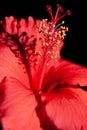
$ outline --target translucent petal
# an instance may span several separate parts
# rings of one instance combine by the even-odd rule
[[[14,77],[19,80],[24,84],[25,84],[27,87],[29,83],[27,73],[25,73],[26,71],[26,69],[25,69],[23,64],[19,64],[19,61],[17,57],[15,57],[15,56],[8,47],[7,47],[3,45],[4,46],[0,46],[0,81],[6,76],[10,76]]]
[[[42,94],[41,98],[42,102],[42,104],[39,109],[39,114],[42,124],[44,124],[46,130],[46,127],[50,130],[49,127],[45,126],[46,124],[47,126],[47,118],[50,123],[49,124],[50,127],[52,124],[53,123],[55,127],[54,130],[79,130],[83,129],[86,130],[87,128],[87,121],[86,123],[87,115],[87,92],[86,92],[75,86],[75,88],[72,87],[74,86],[65,86],[67,87],[58,88],[55,93],[48,93]],[[44,110],[43,113],[41,112],[42,108]]]
[[[11,34],[16,34],[17,32],[17,19],[12,16],[7,17],[6,15],[5,20],[5,28],[6,32],[10,33]]]
[[[53,85],[54,86],[57,84],[64,84],[64,83],[72,85],[79,85],[83,87],[83,86],[87,86],[87,68],[80,65],[78,65],[74,63],[70,62],[66,60],[61,59],[60,62],[59,61],[56,67],[55,66],[55,65],[49,68],[48,72],[46,73],[43,81],[43,87],[42,89],[46,91],[47,90]]]
[[[41,130],[39,120],[36,114],[35,109],[37,105],[37,103],[34,96],[33,92],[24,86],[17,80],[11,77],[6,77],[8,78],[4,78],[4,79],[0,85],[0,111],[1,121],[3,128],[3,130],[8,130],[6,129],[13,130],[35,130],[37,127],[37,130]]]

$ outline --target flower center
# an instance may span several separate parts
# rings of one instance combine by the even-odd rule
[[[48,66],[50,62],[50,61],[54,60],[53,61],[57,62],[58,60],[59,49],[58,48],[61,43],[66,35],[66,33],[68,30],[68,28],[64,26],[61,25],[64,24],[64,21],[60,22],[62,23],[58,23],[59,21],[60,20],[65,16],[68,14],[69,16],[70,12],[69,10],[67,11],[65,11],[67,12],[63,14],[64,11],[60,5],[57,5],[57,11],[55,16],[53,16],[52,11],[52,9],[50,5],[47,6],[47,10],[49,13],[51,18],[51,22],[50,23],[47,19],[43,19],[40,24],[39,28],[39,32],[41,35],[41,39],[42,49],[39,51],[38,52],[39,56],[42,57],[44,56],[45,58],[45,64]]]
[[[51,7],[49,4],[47,7],[47,11],[48,11],[51,17],[51,21],[50,23],[47,19],[43,19],[40,23],[39,27],[37,27],[38,31],[38,32],[40,35],[40,40],[39,38],[40,44],[39,46],[37,40],[38,39],[34,35],[28,36],[26,32],[22,32],[19,36],[19,29],[21,28],[18,20],[17,30],[17,34],[10,34],[4,30],[3,22],[0,22],[1,28],[2,26],[2,30],[0,33],[0,43],[5,44],[6,44],[19,60],[20,62],[20,64],[24,64],[29,78],[31,88],[33,89],[34,87],[33,83],[34,81],[32,80],[36,80],[35,84],[39,85],[39,88],[37,87],[35,87],[41,90],[42,82],[45,70],[44,69],[45,67],[43,66],[49,66],[53,60],[54,65],[58,60],[59,50],[58,48],[59,46],[62,42],[65,36],[67,31],[68,31],[68,28],[64,26],[61,25],[64,24],[64,21],[63,21],[60,23],[57,22],[62,19],[65,15],[70,14],[70,11],[66,11],[66,13],[64,13],[64,11],[60,5],[57,5],[57,11],[55,16],[53,16]],[[35,79],[32,78],[32,72],[35,76],[35,73],[36,73],[37,78]],[[34,69],[36,69],[36,70],[34,74]],[[40,47],[37,47],[38,46]]]

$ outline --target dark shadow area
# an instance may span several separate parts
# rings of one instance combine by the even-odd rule
[[[2,130],[2,126],[0,122],[0,130]]]

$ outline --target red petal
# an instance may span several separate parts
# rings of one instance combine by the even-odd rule
[[[15,77],[22,82],[23,82],[27,87],[29,83],[27,82],[29,82],[28,79],[27,74],[25,74],[23,73],[27,70],[25,68],[23,71],[24,66],[23,65],[19,65],[18,62],[19,62],[18,59],[15,58],[14,54],[11,53],[13,52],[10,52],[9,48],[7,48],[3,46],[3,48],[1,45],[0,50],[0,81],[2,80],[4,76],[10,76]],[[17,33],[17,26],[19,26],[18,36],[19,35],[23,32],[26,32],[28,36],[29,37],[33,35],[34,35],[34,36],[37,40],[38,46],[37,44],[35,48],[39,49],[41,46],[41,44],[39,44],[40,40],[39,37],[40,39],[40,35],[38,31],[38,27],[40,22],[40,20],[36,20],[36,22],[30,15],[27,20],[23,19],[23,18],[19,20],[15,18],[12,16],[8,17],[5,17],[5,31],[8,33],[13,34]],[[31,72],[32,72],[31,76],[32,74],[32,79],[33,79],[36,77],[34,76],[36,72],[35,69],[32,69]],[[15,45],[12,47],[16,48]],[[28,53],[28,51],[26,55],[27,57]],[[36,64],[34,63],[33,63],[34,65]],[[1,43],[4,44],[6,43]],[[8,46],[7,43],[6,45]],[[2,38],[2,35],[1,36]],[[30,59],[29,60],[30,62]]]
[[[37,43],[39,44],[36,46],[40,46],[41,48],[41,44],[38,43],[39,42],[41,41],[39,41],[40,35],[39,31],[38,33],[38,29],[40,22],[40,20],[37,20],[35,21],[32,16],[29,16],[27,20],[23,18],[19,19],[19,20],[12,16],[8,17],[5,17],[5,31],[8,33],[12,34],[16,34],[18,29],[17,26],[19,27],[19,32],[18,30],[19,36],[22,32],[26,32],[29,37],[32,35],[34,35],[35,38],[37,38]]]
[[[42,101],[42,105],[39,110],[39,114],[41,118],[42,122],[42,124],[44,123],[45,128],[47,127],[48,129],[46,130],[50,130],[50,125],[54,124],[55,128],[59,130],[79,130],[83,129],[86,130],[87,128],[87,92],[84,91],[79,88],[72,88],[72,86],[67,86],[66,88],[62,88],[58,89],[58,91],[52,94],[52,93],[45,94],[41,96]],[[49,125],[49,128],[47,125],[46,127],[47,123],[47,121],[48,117],[51,122]],[[43,113],[42,114],[42,109],[44,109]]]
[[[13,34],[17,33],[17,20],[12,16],[8,17],[5,17],[5,26],[6,32],[11,33],[9,34]]]
[[[10,50],[9,48],[4,46],[0,46],[0,81],[6,76],[11,76],[16,78],[22,82],[27,86],[29,83],[28,84],[29,81],[28,80],[27,73],[23,73],[25,72],[25,69],[22,69],[25,67],[21,64],[20,66],[19,61],[15,56]]]
[[[6,129],[13,130],[33,130],[38,129],[36,130],[41,130],[39,120],[36,114],[35,109],[37,105],[37,103],[35,99],[34,95],[32,91],[28,89],[26,89],[26,87],[22,85],[19,81],[15,79],[10,77],[11,78],[5,78],[2,82],[0,86],[0,111],[1,121],[3,126],[3,130],[8,130]]]
[[[38,34],[36,33],[38,30],[38,26],[39,24],[37,23],[40,23],[40,20],[37,20],[35,21],[32,16],[29,16],[27,20],[23,18],[19,19],[19,20],[12,16],[7,17],[6,15],[5,20],[5,28],[6,32],[10,33],[11,34],[16,34],[17,32],[17,26],[19,26],[19,34],[23,33],[21,32],[25,32],[29,35],[27,36],[34,35],[36,36]]]
[[[74,63],[64,60],[63,59],[60,63],[59,71],[58,72],[60,79],[60,81],[64,83],[65,82],[71,84],[78,84],[82,86],[87,86],[87,68],[79,65],[77,65]]]
[[[43,87],[42,89],[46,91],[53,85],[53,86],[63,83],[61,84],[67,83],[65,84],[77,85],[77,84],[81,86],[87,86],[87,68],[76,64],[65,60],[60,60],[60,62],[58,62],[57,67],[54,66],[49,69],[48,73],[46,73],[43,81]]]

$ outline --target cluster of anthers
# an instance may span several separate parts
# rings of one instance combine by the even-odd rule
[[[42,49],[43,50],[42,53],[40,50],[39,53],[40,55],[38,56],[43,56],[43,53],[44,51],[44,55],[45,54],[47,58],[46,57],[47,62],[46,60],[46,65],[49,65],[49,61],[53,60],[52,59],[57,62],[58,58],[58,49],[59,45],[62,41],[66,35],[67,30],[68,32],[68,27],[63,26],[64,22],[63,20],[60,24],[59,22],[61,19],[67,15],[70,15],[70,11],[68,9],[64,14],[64,11],[62,7],[58,4],[57,6],[56,4],[57,10],[56,14],[57,15],[53,16],[52,9],[50,5],[47,6],[47,10],[49,13],[51,17],[51,22],[48,21],[48,19],[44,19],[40,22],[39,29],[39,34],[40,32],[42,39],[41,37]]]
[[[65,37],[67,30],[68,32],[68,27],[62,26],[63,23],[64,25],[64,21],[63,21],[60,23],[58,23],[59,21],[60,20],[67,15],[70,15],[70,11],[68,10],[63,14],[62,14],[64,11],[62,7],[58,4],[57,6],[56,4],[57,10],[55,17],[53,17],[52,9],[50,5],[47,6],[47,10],[49,13],[51,17],[51,22],[48,22],[48,19],[43,19],[40,24],[39,28],[39,32],[43,33],[45,35],[43,36],[48,36],[50,40],[51,39],[53,39],[51,38],[55,39],[59,37],[62,39],[64,39],[64,35]]]

